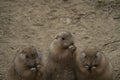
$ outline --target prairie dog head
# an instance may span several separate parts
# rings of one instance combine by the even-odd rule
[[[94,48],[88,48],[86,49],[79,54],[78,54],[76,59],[77,59],[78,66],[81,71],[86,73],[90,73],[90,74],[95,72],[96,70],[101,64],[100,65],[102,58],[102,54],[98,49]]]
[[[61,32],[56,35],[54,40],[51,45],[51,46],[55,46],[59,48],[60,49],[65,49],[69,47],[70,45],[74,45],[74,39],[71,33],[66,31],[62,32]]]
[[[36,61],[38,57],[38,55],[37,51],[35,47],[31,46],[32,47],[27,47],[22,49],[19,53],[18,55],[20,60],[26,65],[29,67],[35,67],[36,65]]]

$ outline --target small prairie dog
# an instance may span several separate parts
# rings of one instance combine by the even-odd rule
[[[14,60],[11,66],[8,71],[8,80],[36,80],[36,76],[39,75],[37,73],[39,69],[39,68],[41,65],[39,61],[41,61],[41,56],[39,56],[37,51],[35,47],[31,46],[29,47],[23,48],[23,49],[19,51]]]
[[[52,42],[50,46],[50,53],[52,54],[50,54],[54,60],[61,62],[62,62],[63,59],[64,64],[66,60],[67,61],[71,58],[69,57],[73,57],[73,53],[75,52],[76,48],[74,44],[74,39],[71,33],[66,31],[62,32],[61,32],[56,35],[54,40]]]
[[[108,60],[103,54],[103,53],[99,51],[100,50],[94,47],[92,48],[88,48],[81,52],[82,53],[77,53],[76,57],[76,61],[77,69],[76,67],[77,76],[77,80],[112,80],[112,66],[111,64]]]
[[[49,54],[48,59],[46,62],[47,62],[46,65],[46,75],[45,79],[46,78],[45,80],[75,80],[75,76],[74,72],[75,74],[74,67],[74,58],[73,56],[76,49],[76,46],[75,48],[73,37],[71,33],[69,32],[61,32],[57,34],[55,38],[52,42],[50,46]]]

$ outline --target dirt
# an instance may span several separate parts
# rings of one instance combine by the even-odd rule
[[[0,0],[0,80],[6,80],[6,74],[10,64],[12,61],[17,51],[18,50],[23,47],[27,45],[33,45],[40,50],[45,54],[47,52],[49,45],[56,34],[57,33],[63,31],[69,31],[73,34],[75,39],[75,43],[78,49],[82,49],[88,46],[95,46],[99,47],[110,60],[113,66],[113,70],[114,80],[120,80],[120,0]]]

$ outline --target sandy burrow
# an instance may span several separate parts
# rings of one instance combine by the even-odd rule
[[[114,71],[114,80],[120,80],[120,13],[120,7],[115,5],[119,5],[117,4],[114,5],[115,8],[109,7],[111,4],[105,4],[104,6],[104,2],[97,3],[98,0],[95,1],[85,0],[37,0],[0,0],[0,80],[6,80],[6,76],[7,70],[15,55],[17,50],[18,50],[24,46],[29,45],[33,45],[40,50],[46,55],[47,50],[50,43],[54,37],[56,33],[60,32],[61,31],[69,31],[74,35],[75,39],[76,46],[81,50],[86,47],[89,46],[95,46],[99,47],[103,51],[106,56],[110,58],[110,62],[112,63]],[[101,0],[99,1],[103,1],[105,0]]]

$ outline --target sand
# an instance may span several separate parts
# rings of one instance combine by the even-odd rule
[[[75,39],[75,43],[78,49],[82,50],[84,48],[88,46],[95,46],[99,47],[102,51],[110,60],[113,66],[113,70],[114,80],[120,80],[120,0],[0,0],[0,80],[6,80],[6,74],[9,67],[9,66],[18,50],[25,46],[34,45],[37,49],[41,50],[46,56],[46,53],[50,44],[54,37],[58,32],[65,31],[69,31],[73,34]]]

